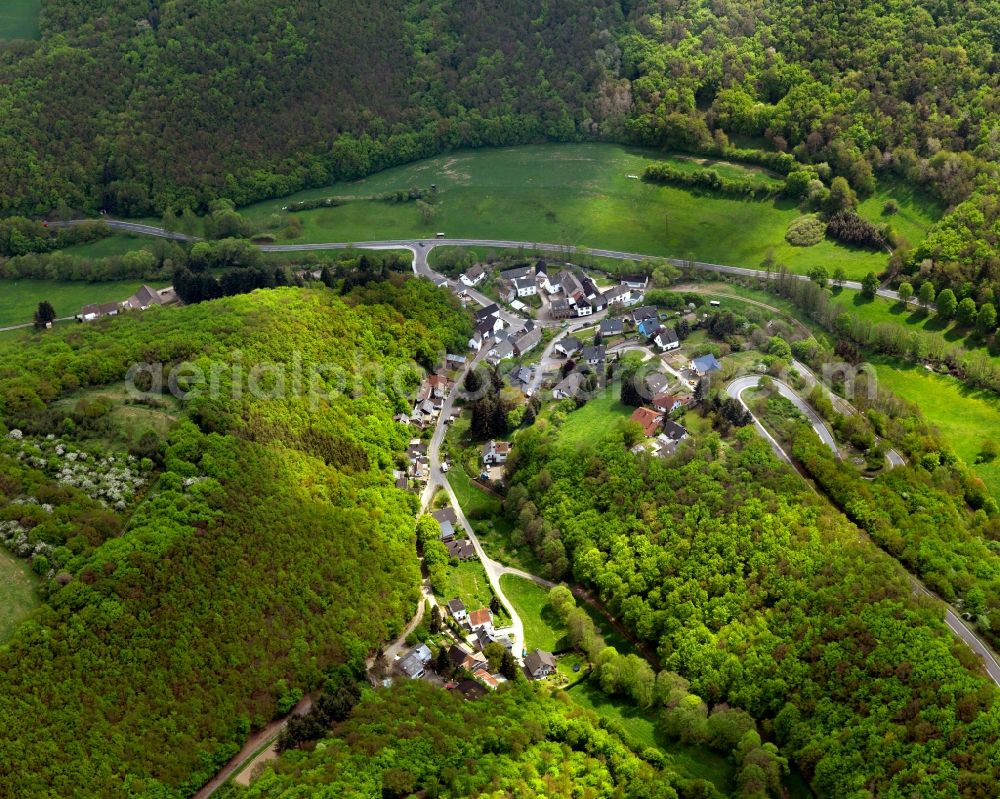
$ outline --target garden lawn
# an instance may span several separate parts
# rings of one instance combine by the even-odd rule
[[[437,231],[452,237],[512,240],[595,247],[757,268],[768,257],[802,274],[818,264],[832,270],[841,266],[853,279],[884,268],[887,255],[843,247],[827,240],[811,248],[794,248],[783,240],[788,225],[800,212],[787,200],[750,201],[652,184],[628,176],[641,175],[647,165],[664,158],[683,168],[701,168],[690,159],[608,144],[547,144],[518,147],[460,151],[385,171],[358,181],[301,192],[288,198],[266,201],[242,210],[256,222],[282,230],[282,208],[294,202],[331,196],[360,198],[332,208],[317,209],[296,214],[304,229],[297,243],[394,239],[433,238]],[[935,221],[937,209],[902,191],[900,222],[914,238]],[[368,198],[410,187],[428,188],[437,185],[433,217],[422,217],[416,203],[392,203]],[[892,189],[888,189],[861,212],[881,222],[881,210]],[[716,169],[743,170],[742,164],[716,165]]]
[[[558,443],[579,447],[598,439],[621,420],[629,418],[635,409],[624,405],[620,401],[617,386],[612,386],[580,408],[569,413],[558,432]]]
[[[933,373],[920,366],[911,366],[899,361],[882,358],[874,358],[870,361],[875,365],[880,385],[897,395],[918,405],[926,419],[937,427],[958,454],[986,484],[993,497],[1000,500],[1000,459],[987,463],[975,463],[985,440],[992,437],[1000,438],[1000,400],[990,393],[971,389],[954,378]]]
[[[52,304],[58,318],[74,316],[79,313],[83,305],[125,300],[143,285],[144,281],[117,281],[98,283],[71,281],[25,280],[0,280],[0,327],[31,323],[39,302],[46,300]],[[162,288],[165,284],[155,282],[151,284],[154,288]]]
[[[6,40],[17,39],[37,39],[41,36],[38,22],[41,0],[4,0],[0,5],[0,39]]]
[[[499,515],[501,508],[500,500],[480,488],[457,462],[448,474],[448,479],[461,507],[472,525],[476,526],[476,521],[490,518]]]
[[[640,708],[628,701],[618,697],[610,697],[603,693],[593,680],[587,680],[567,690],[567,694],[578,704],[594,712],[623,731],[625,736],[632,744],[642,748],[652,747],[668,754],[671,761],[690,777],[704,779],[713,783],[727,797],[734,787],[734,769],[725,756],[704,747],[689,746],[668,738],[658,732],[654,711]]]
[[[16,558],[0,546],[0,643],[10,637],[18,623],[33,609],[39,604],[35,589],[36,580],[25,561]]]
[[[491,588],[485,571],[481,563],[478,559],[462,562],[456,566],[448,568],[448,585],[446,593],[441,599],[445,602],[456,597],[460,598],[470,612],[482,608],[488,608],[494,595]],[[503,617],[497,617],[496,626],[501,626],[505,623]]]
[[[548,590],[533,582],[517,576],[508,574],[501,577],[501,587],[524,624],[527,650],[538,648],[551,652],[562,650],[569,646],[568,629],[548,602]]]

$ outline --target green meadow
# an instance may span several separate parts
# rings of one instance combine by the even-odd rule
[[[39,302],[46,300],[52,304],[58,318],[76,316],[85,304],[119,301],[127,298],[143,285],[144,281],[115,281],[100,283],[92,283],[72,281],[28,280],[0,280],[0,327],[31,323]],[[153,283],[154,288],[163,288],[163,283]]]
[[[0,546],[0,642],[6,640],[12,633],[17,624],[39,603],[35,590],[36,579],[28,567],[26,561],[15,558]]]
[[[41,0],[4,0],[0,5],[0,39],[4,40],[21,39],[40,39],[40,32],[38,18],[41,6]]]
[[[913,366],[889,359],[875,358],[870,360],[876,368],[880,385],[902,398],[917,404],[928,421],[935,425],[952,445],[956,453],[985,483],[993,496],[1000,498],[1000,459],[983,463],[977,463],[984,441],[990,438],[1000,439],[1000,399],[992,393],[970,389],[955,378],[934,373],[921,366]]]
[[[608,144],[545,144],[519,147],[459,151],[388,170],[361,180],[308,191],[247,207],[242,211],[264,227],[282,216],[282,209],[292,203],[334,196],[352,200],[339,206],[294,214],[303,224],[297,243],[428,238],[442,231],[449,237],[516,240],[604,248],[758,268],[767,258],[803,274],[816,265],[843,269],[853,279],[884,268],[887,256],[844,247],[827,240],[808,248],[794,248],[783,240],[788,225],[800,211],[788,200],[751,201],[651,184],[635,178],[651,163],[665,159],[684,169],[704,168],[690,158]],[[890,184],[864,203],[860,211],[874,221],[883,221],[882,207],[891,196],[901,209],[892,221],[914,244],[939,214],[941,209],[915,193]],[[394,203],[370,198],[409,188],[429,189],[436,185],[433,216],[423,216],[416,202]],[[729,171],[747,170],[743,165],[711,163],[712,168]]]

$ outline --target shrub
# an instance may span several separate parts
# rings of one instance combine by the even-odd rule
[[[824,239],[827,229],[826,223],[816,214],[808,214],[795,218],[789,225],[785,235],[786,241],[794,246],[803,247],[814,246]]]

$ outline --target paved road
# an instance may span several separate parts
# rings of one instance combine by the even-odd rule
[[[31,322],[2,327],[0,327],[0,333],[22,329],[33,328],[35,323]],[[63,317],[53,320],[56,322],[61,322],[74,321],[75,317]]]
[[[101,222],[114,230],[135,234],[180,241],[197,241],[198,237],[188,235],[180,232],[170,231],[157,226],[104,217],[96,219],[73,220],[61,222],[51,222],[50,226],[55,228],[64,227],[71,227],[92,222]]]
[[[914,593],[934,599],[944,606],[944,621],[948,628],[968,646],[983,662],[986,673],[992,681],[1000,687],[1000,662],[990,648],[960,617],[951,606],[931,591],[915,576],[908,573]],[[726,392],[735,397],[747,408],[740,395],[746,390],[759,382],[760,377],[748,377],[735,380],[726,387]],[[754,425],[757,430],[771,445],[778,457],[786,463],[792,464],[792,460],[754,415]],[[774,381],[779,391],[784,396],[788,396],[782,388],[792,391],[780,381]],[[801,406],[793,398],[789,397],[801,411]],[[830,445],[825,436],[821,435],[825,442]],[[820,418],[809,408],[815,418]]]
[[[428,482],[422,497],[422,507],[427,508],[438,486],[446,492],[460,524],[465,531],[479,559],[483,565],[493,591],[509,612],[512,620],[510,628],[514,644],[514,652],[520,662],[520,654],[525,645],[524,626],[514,606],[505,595],[502,588],[500,579],[509,569],[490,558],[483,548],[465,514],[447,478],[447,474],[441,470],[440,450],[447,431],[447,420],[451,415],[456,397],[462,390],[462,382],[466,373],[483,361],[488,348],[484,347],[479,351],[456,381],[455,386],[446,398],[428,448],[430,471]],[[536,581],[541,578],[528,577]]]
[[[546,346],[535,369],[532,381],[528,388],[531,394],[535,395],[540,388],[546,373],[553,368],[559,368],[565,359],[553,357],[554,348],[561,341],[568,336],[575,334],[590,327],[595,327],[594,316],[578,319],[567,325],[564,331],[555,335]],[[561,327],[562,321],[545,322],[543,325],[551,327],[556,326]],[[607,312],[603,312],[597,316],[603,316]]]
[[[485,247],[500,249],[521,249],[561,255],[569,262],[577,254],[638,262],[648,259],[660,260],[680,268],[689,268],[763,279],[776,279],[780,275],[776,272],[713,263],[663,257],[649,254],[539,242],[454,238],[430,239],[410,239],[346,242],[260,245],[261,250],[267,252],[301,252],[350,248],[371,249],[406,249],[414,252],[416,263],[423,259],[425,269],[427,253],[439,246]],[[102,221],[113,229],[131,233],[185,241],[194,241],[198,238],[155,226],[104,217],[97,220],[75,220],[67,222],[51,223],[55,226],[69,226],[90,221]],[[879,288],[877,293],[880,297],[900,301],[897,292]],[[863,288],[859,281],[845,281],[842,286],[856,290]],[[790,275],[794,280],[809,280],[806,275]],[[919,301],[911,300],[910,304],[917,305]],[[415,262],[415,268],[421,274]]]
[[[840,455],[834,436],[825,423],[823,419],[788,386],[779,380],[772,379],[775,387],[780,395],[789,400],[806,418],[818,436],[835,454]],[[738,378],[730,383],[725,389],[728,394],[739,400],[749,412],[749,408],[741,396],[746,390],[757,387],[763,376],[755,375]],[[774,447],[777,443],[768,436]]]

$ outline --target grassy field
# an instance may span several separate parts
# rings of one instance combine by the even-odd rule
[[[930,372],[922,367],[908,365],[898,361],[877,358],[870,359],[876,368],[880,385],[902,398],[918,404],[927,420],[936,426],[952,445],[957,453],[984,481],[994,497],[1000,498],[1000,460],[978,464],[976,460],[986,439],[995,435],[1000,437],[1000,399],[990,393],[969,389],[956,379]]]
[[[92,258],[104,258],[123,255],[134,250],[145,249],[152,249],[156,239],[146,236],[140,236],[123,233],[115,233],[104,238],[66,248],[61,252],[74,256]]]
[[[931,334],[942,335],[947,342],[962,345],[966,350],[979,352],[1000,360],[1000,356],[990,352],[985,341],[976,335],[974,331],[941,319],[933,309],[928,310],[912,305],[907,305],[879,297],[872,300],[866,300],[860,296],[860,292],[844,288],[835,295],[834,301],[847,312],[861,319],[869,321],[874,324],[885,323],[897,324],[909,330]]]
[[[0,7],[0,39],[8,40],[15,39],[35,39],[40,38],[40,32],[38,24],[38,17],[41,5],[41,0],[4,0]]]
[[[505,594],[514,606],[524,625],[527,650],[538,648],[548,651],[557,651],[568,646],[567,629],[552,607],[548,603],[548,590],[528,580],[512,575],[504,575],[501,579],[501,586]]]
[[[799,213],[794,204],[783,200],[751,202],[650,184],[628,177],[640,174],[649,163],[666,158],[659,153],[603,144],[552,144],[456,152],[389,170],[358,181],[300,193],[248,207],[243,212],[263,225],[290,203],[330,196],[372,197],[409,187],[437,187],[434,218],[424,219],[415,203],[392,203],[367,199],[296,214],[304,229],[297,243],[399,238],[430,238],[438,231],[457,237],[508,239],[611,248],[757,268],[767,255],[801,273],[820,263],[831,270],[839,266],[856,278],[885,267],[885,255],[849,249],[827,241],[810,248],[793,248],[783,240],[788,225]],[[862,212],[880,222],[883,202],[892,195],[902,208],[894,221],[916,243],[920,233],[936,219],[940,209],[915,194],[889,187],[865,203]],[[700,168],[688,158],[666,157],[683,168]],[[726,169],[744,169],[738,165],[727,165]]]
[[[0,642],[6,640],[12,633],[17,624],[39,603],[35,591],[35,578],[27,566],[27,562],[14,557],[4,549],[0,547]]]
[[[578,704],[593,711],[599,716],[617,725],[633,743],[644,748],[651,747],[667,753],[674,765],[691,777],[704,779],[713,783],[725,796],[733,790],[735,772],[732,765],[725,756],[703,747],[689,746],[668,738],[657,731],[654,712],[639,708],[620,698],[610,698],[589,680],[572,687],[567,693]]]
[[[627,419],[635,409],[621,404],[617,390],[609,389],[580,408],[570,413],[558,432],[558,440],[560,444],[567,444],[577,447],[597,440],[613,427],[621,419]]]
[[[169,394],[165,394],[149,402],[137,402],[129,399],[124,382],[96,389],[78,391],[51,404],[53,408],[71,410],[82,400],[105,400],[110,407],[106,418],[111,424],[98,440],[104,447],[124,452],[132,441],[136,440],[147,430],[153,431],[164,440],[182,412],[182,402]]]
[[[449,568],[449,581],[447,590],[442,598],[445,602],[456,597],[460,598],[470,612],[482,608],[488,608],[493,595],[486,573],[479,559],[474,560],[462,562],[453,568]],[[505,615],[495,619],[497,626],[504,624]]]
[[[52,304],[58,317],[70,317],[79,313],[83,305],[123,300],[130,296],[143,285],[143,281],[118,281],[99,283],[69,281],[27,280],[0,280],[0,327],[31,322],[38,303],[46,299]],[[154,283],[153,288],[162,288],[166,284]]]

